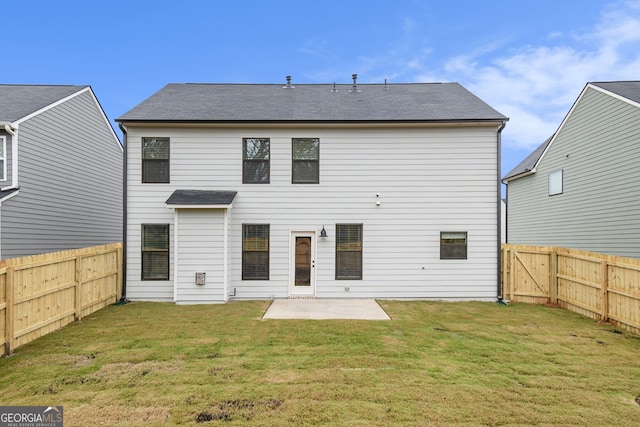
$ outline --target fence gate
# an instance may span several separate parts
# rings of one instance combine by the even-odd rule
[[[503,273],[503,298],[517,302],[535,303],[539,304],[548,302],[552,296],[550,294],[550,276],[553,269],[551,263],[551,251],[541,248],[511,247],[504,252]]]

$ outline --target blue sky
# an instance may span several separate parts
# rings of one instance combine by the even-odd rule
[[[294,83],[351,83],[350,74],[358,73],[360,83],[399,82],[459,82],[510,119],[503,133],[503,174],[510,170],[556,130],[587,81],[640,80],[640,0],[537,0],[361,1],[304,1],[108,0],[3,0],[2,32],[4,65],[0,68],[0,83],[23,84],[91,84],[109,119],[115,119],[168,83],[193,82],[232,83],[284,83],[284,75],[292,75]]]

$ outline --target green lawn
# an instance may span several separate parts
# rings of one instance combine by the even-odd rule
[[[381,301],[392,321],[259,320],[270,302],[254,301],[202,306],[179,306],[156,303],[136,303],[110,307],[19,349],[12,357],[0,359],[1,405],[64,405],[65,426],[118,425],[122,426],[175,425],[342,425],[346,426],[399,425],[521,425],[640,426],[640,338],[561,309],[521,304],[417,302]]]

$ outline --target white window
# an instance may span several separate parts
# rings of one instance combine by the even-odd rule
[[[550,173],[549,176],[548,192],[549,196],[555,195],[563,193],[563,170],[558,170],[558,171]]]
[[[6,180],[6,169],[7,165],[6,158],[6,139],[4,136],[0,136],[0,180]]]

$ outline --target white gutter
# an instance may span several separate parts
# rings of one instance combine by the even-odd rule
[[[4,123],[4,127],[5,131],[9,133],[12,137],[11,145],[12,155],[12,181],[11,185],[6,187],[0,188],[0,191],[7,191],[19,188],[18,183],[18,125],[10,123]]]

